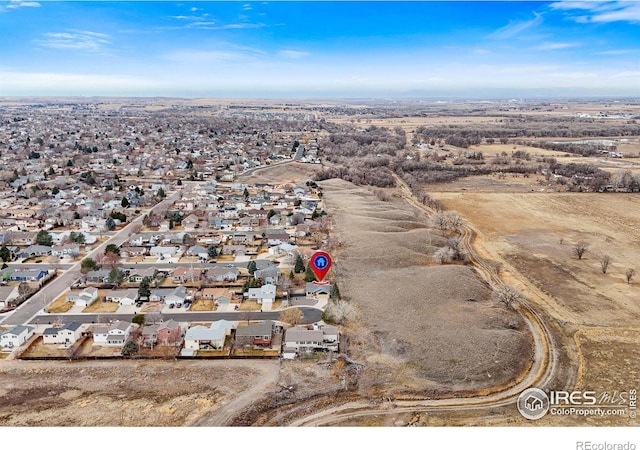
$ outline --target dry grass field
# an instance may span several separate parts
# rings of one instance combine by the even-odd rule
[[[637,369],[640,365],[640,328],[640,280],[637,275],[627,283],[625,272],[630,268],[640,271],[640,198],[637,194],[508,192],[497,189],[493,192],[473,192],[471,188],[463,192],[447,192],[441,185],[434,195],[450,209],[458,211],[479,232],[476,247],[485,252],[485,256],[502,263],[501,277],[515,286],[560,324],[567,338],[576,342],[571,352],[576,353],[581,363],[578,369],[578,388],[600,391],[637,389]],[[629,419],[612,418],[590,418],[589,424],[622,424]],[[546,424],[579,423],[585,425],[584,418],[546,419]],[[581,260],[573,252],[578,242],[587,243],[587,249]],[[485,188],[486,179],[466,179],[467,187],[476,182]],[[611,258],[605,274],[601,263],[604,254]]]
[[[0,377],[4,382],[0,390],[0,423],[7,427],[28,426],[64,427],[69,426],[132,426],[155,427],[188,426],[208,415],[221,414],[230,407],[232,415],[239,413],[234,408],[254,400],[263,393],[273,390],[278,373],[278,363],[271,361],[202,361],[120,361],[116,364],[111,361],[63,362],[3,361],[0,367]]]
[[[394,395],[432,391],[448,392],[460,390],[488,388],[512,381],[529,366],[532,348],[521,318],[500,304],[490,300],[491,290],[478,276],[472,267],[459,265],[434,265],[432,255],[445,242],[440,232],[430,228],[424,214],[398,199],[382,203],[370,190],[339,180],[329,180],[321,183],[327,208],[335,221],[334,231],[341,244],[335,255],[334,275],[341,287],[341,293],[357,306],[360,313],[359,324],[352,325],[349,349],[354,357],[362,360],[367,365],[359,385],[364,395],[379,392]]]

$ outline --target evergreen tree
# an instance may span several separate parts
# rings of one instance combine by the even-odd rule
[[[313,271],[312,270],[310,265],[307,265],[307,267],[305,273],[305,278],[304,278],[306,282],[312,282],[317,280],[317,279]]]
[[[305,267],[303,257],[299,254],[297,254],[295,261],[294,268],[294,272],[297,273],[301,273],[305,271]]]
[[[49,246],[53,246],[53,239],[49,232],[45,230],[40,230],[37,235],[35,240],[35,244],[40,245]]]
[[[247,266],[248,273],[252,275],[253,275],[256,270],[257,270],[257,266],[255,260],[250,260]]]
[[[144,277],[138,288],[138,293],[139,297],[145,297],[149,298],[151,294],[150,286],[150,282],[148,277]]]

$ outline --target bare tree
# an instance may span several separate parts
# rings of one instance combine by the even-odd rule
[[[338,324],[342,324],[356,320],[359,315],[357,310],[350,302],[343,300],[338,300],[331,303],[325,311],[323,318],[329,322]]]
[[[288,308],[284,310],[280,313],[279,320],[281,321],[295,326],[301,323],[303,316],[302,311],[296,307]]]
[[[632,268],[628,268],[625,272],[625,277],[628,284],[629,284],[635,273],[635,270]]]
[[[500,288],[493,293],[493,297],[498,301],[505,304],[505,306],[509,307],[513,307],[513,303],[518,300],[522,299],[523,297],[515,288],[505,285],[504,287]]]
[[[436,262],[440,264],[444,264],[452,261],[454,256],[454,250],[449,247],[443,247],[436,251],[433,257]]]
[[[610,256],[606,254],[601,254],[599,258],[599,261],[601,268],[603,274],[606,274],[608,267],[609,264],[611,260]]]
[[[580,241],[575,244],[573,248],[573,252],[576,256],[578,259],[582,259],[583,256],[588,248],[588,243],[587,243],[583,241]]]

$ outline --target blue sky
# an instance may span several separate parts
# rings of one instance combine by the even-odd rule
[[[33,1],[15,0],[0,2],[0,96],[50,95],[180,96],[189,97],[399,97],[416,96],[437,97],[606,96],[640,96],[640,2],[567,2],[486,1],[404,2],[297,2],[289,1],[261,2],[145,1],[135,2]]]

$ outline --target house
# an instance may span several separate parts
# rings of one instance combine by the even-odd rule
[[[18,286],[0,286],[0,310],[8,307],[13,301],[19,297]]]
[[[201,277],[202,273],[202,269],[190,267],[181,266],[173,270],[172,277],[174,283],[178,284],[185,283],[190,281],[193,282],[198,281]]]
[[[48,256],[52,254],[52,247],[44,245],[31,245],[23,250],[19,255],[19,257],[24,258],[32,257],[37,256]]]
[[[222,254],[225,255],[245,255],[247,250],[245,245],[223,245],[222,248]]]
[[[28,282],[35,282],[40,281],[48,275],[48,270],[17,270],[11,274],[10,279],[11,281]]]
[[[154,289],[151,289],[151,293],[149,297],[149,301],[154,302],[164,302],[166,297],[167,296],[172,293],[174,289],[172,288],[158,288]]]
[[[283,344],[285,349],[294,351],[298,354],[305,352],[310,352],[319,350],[324,351],[328,350],[333,351],[338,351],[339,341],[339,332],[336,326],[328,325],[315,325],[313,326],[298,326],[287,329],[284,335]],[[284,354],[290,354],[290,351],[285,351]]]
[[[152,267],[141,269],[137,269],[130,271],[129,278],[129,283],[140,283],[146,278],[152,281],[156,273],[156,268]]]
[[[236,332],[236,341],[238,345],[244,346],[249,345],[270,346],[273,338],[274,322],[270,320],[262,321],[262,322],[244,325],[238,325]]]
[[[130,306],[134,305],[138,297],[138,293],[137,289],[117,289],[115,290],[107,290],[105,294],[105,300],[118,303],[123,306]]]
[[[307,298],[319,300],[327,300],[329,299],[332,286],[329,284],[323,285],[325,284],[316,284],[312,282],[307,282],[305,289],[305,294]]]
[[[257,303],[262,305],[262,310],[267,311],[271,310],[272,305],[275,300],[276,294],[276,286],[272,284],[267,284],[269,285],[264,285],[258,288],[249,288],[247,293],[244,294],[250,299],[255,299]]]
[[[192,231],[198,228],[199,220],[198,216],[195,214],[189,214],[189,215],[182,219],[181,224],[182,222],[182,225],[186,231]]]
[[[98,296],[98,289],[94,287],[88,287],[80,291],[68,291],[66,298],[68,302],[73,302],[77,306],[87,307],[92,304],[97,300]]]
[[[107,326],[98,326],[93,329],[93,345],[112,346],[122,346],[126,342],[136,325],[125,321],[116,321]]]
[[[179,246],[152,246],[149,251],[150,256],[166,258],[177,257],[181,256],[181,250]]]
[[[73,257],[78,256],[80,252],[80,248],[78,244],[73,243],[69,244],[65,244],[55,245],[51,248],[51,253],[53,256],[64,257]]]
[[[182,335],[182,329],[179,324],[179,323],[171,319],[160,324],[159,324],[157,332],[157,341],[159,345],[175,345],[179,343]]]
[[[79,339],[80,339],[83,327],[81,323],[77,322],[70,322],[58,328],[51,327],[44,330],[43,333],[43,344],[57,344],[72,345]]]
[[[147,253],[147,249],[145,247],[139,246],[126,246],[121,248],[120,252],[120,256],[123,258],[131,258],[139,256],[143,256]]]
[[[200,245],[194,245],[187,250],[186,255],[187,256],[194,256],[199,258],[206,259],[208,258],[208,250],[204,247]]]
[[[190,350],[194,351],[209,347],[213,349],[223,349],[226,337],[230,335],[233,328],[233,323],[226,320],[219,320],[211,323],[209,327],[199,325],[189,328],[185,334],[184,341],[184,348]]]
[[[90,283],[94,283],[105,284],[109,282],[109,276],[110,270],[103,269],[105,270],[101,270],[91,271],[86,274],[86,281]]]
[[[167,305],[180,303],[184,303],[184,302],[187,297],[187,292],[185,286],[178,286],[172,290],[168,295],[166,295],[164,300]]]
[[[257,280],[261,280],[265,284],[277,284],[279,277],[281,273],[280,269],[274,265],[270,265],[263,269],[256,270],[254,273],[254,278]]]
[[[207,270],[205,277],[209,282],[237,281],[240,272],[238,268],[234,267],[230,268],[220,267],[215,267]]]
[[[233,292],[225,288],[204,288],[201,292],[201,296],[206,299],[215,301],[219,304],[229,304],[233,297]]]
[[[18,347],[25,343],[33,336],[35,328],[30,326],[22,325],[17,325],[8,331],[0,333],[0,347],[11,348]]]

